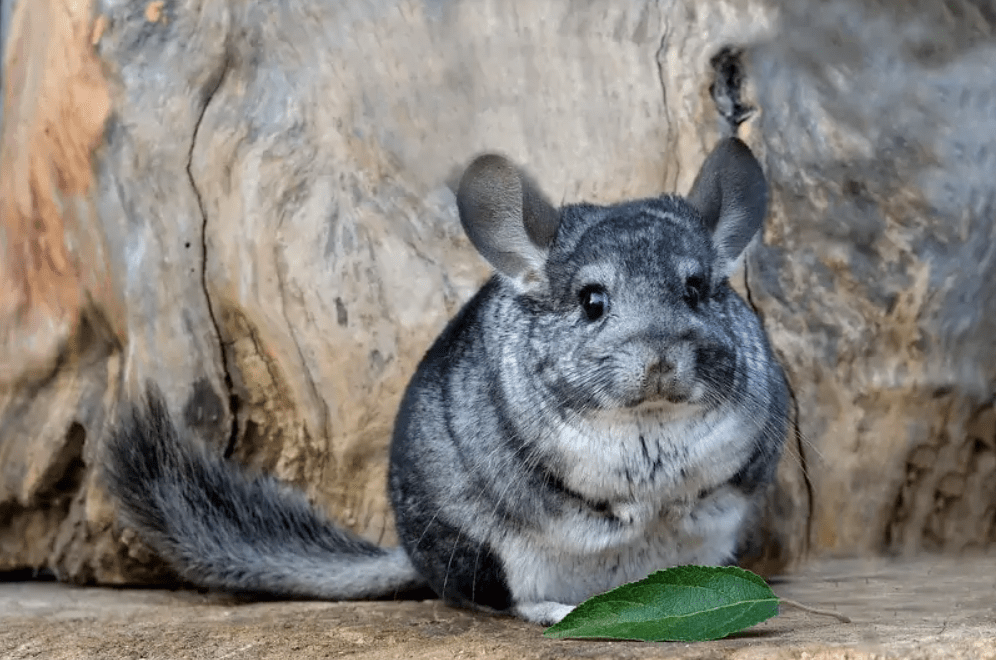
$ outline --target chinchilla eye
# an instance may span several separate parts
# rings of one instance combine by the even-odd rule
[[[705,288],[706,286],[704,278],[700,275],[693,275],[686,278],[685,286],[684,299],[691,309],[695,309],[705,296]]]
[[[602,317],[608,308],[609,302],[609,297],[607,292],[599,285],[586,285],[579,293],[579,302],[588,321],[595,321]]]

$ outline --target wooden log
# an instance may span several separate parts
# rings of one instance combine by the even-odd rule
[[[732,44],[745,105],[760,111],[743,129],[771,179],[772,207],[763,244],[753,247],[736,282],[762,314],[795,392],[799,430],[783,462],[754,567],[776,572],[813,553],[855,554],[991,547],[996,536],[996,460],[993,224],[996,117],[988,67],[994,53],[993,18],[967,0],[902,12],[843,0],[778,9],[761,0],[659,3],[377,0],[267,2],[3,0],[10,22],[5,44],[0,222],[0,569],[49,568],[68,581],[118,583],[169,579],[129,531],[120,528],[99,480],[101,442],[118,413],[152,378],[185,428],[237,461],[295,483],[330,514],[371,539],[394,540],[384,486],[388,437],[402,389],[428,343],[488,273],[459,229],[450,183],[472,154],[500,150],[527,166],[553,200],[602,202],[685,190],[720,129],[708,88],[718,74],[713,56]]]

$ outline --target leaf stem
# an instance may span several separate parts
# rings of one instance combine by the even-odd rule
[[[811,607],[790,599],[779,597],[779,603],[808,613],[835,618],[842,623],[851,623],[851,619],[845,615],[839,613],[835,611],[815,608]]]

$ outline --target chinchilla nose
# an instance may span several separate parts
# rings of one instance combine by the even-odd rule
[[[644,372],[644,379],[647,381],[653,381],[669,374],[674,371],[675,366],[672,360],[666,355],[658,353],[651,356],[646,364]]]
[[[655,346],[655,350],[649,351],[645,359],[641,387],[644,396],[648,399],[666,398],[675,401],[687,399],[691,387],[693,357],[691,347],[688,342],[678,342]]]
[[[642,337],[642,355],[644,367],[644,374],[646,378],[679,376],[687,371],[693,359],[693,345],[694,339],[689,332],[683,333],[660,333],[648,334]]]

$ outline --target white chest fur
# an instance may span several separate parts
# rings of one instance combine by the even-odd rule
[[[582,505],[544,521],[540,527],[527,533],[506,536],[499,544],[509,585],[517,602],[553,601],[572,604],[623,583],[640,579],[656,570],[680,564],[719,564],[731,559],[749,502],[739,490],[724,484],[743,463],[753,434],[744,430],[743,421],[729,411],[704,415],[694,410],[670,410],[667,423],[661,421],[661,411],[644,410],[562,427],[557,439],[558,460],[566,487],[589,500],[608,503],[608,511],[596,512]]]
[[[542,534],[507,536],[500,550],[513,598],[518,602],[551,601],[574,605],[589,597],[625,583],[640,579],[657,570],[677,565],[693,564],[712,565],[723,563],[731,558],[735,549],[740,524],[749,504],[741,493],[729,487],[724,487],[686,509],[675,520],[668,514],[645,524],[628,524],[611,531],[606,523],[586,520],[581,516],[560,519]],[[578,547],[591,546],[592,552],[579,552]]]

